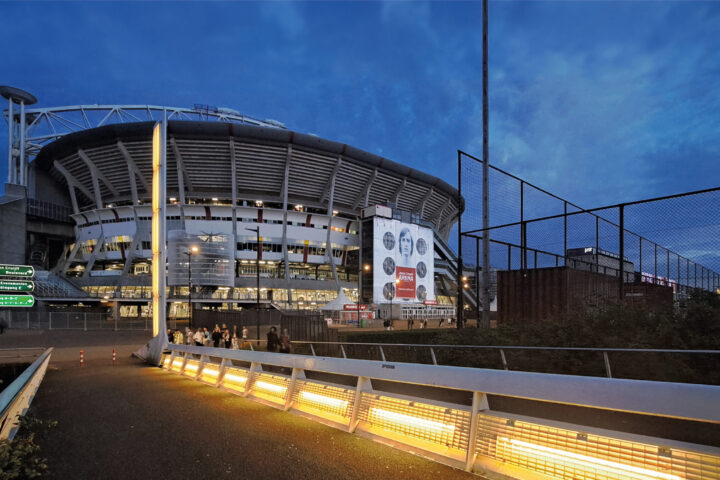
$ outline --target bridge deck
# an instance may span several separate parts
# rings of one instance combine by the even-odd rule
[[[466,479],[479,477],[326,426],[145,365],[133,359],[121,358],[115,368],[106,360],[89,360],[83,369],[75,363],[60,362],[51,366],[33,404],[34,414],[42,418],[56,420],[60,423],[41,444],[51,470],[47,478],[172,478],[353,479],[425,479],[429,478]]]

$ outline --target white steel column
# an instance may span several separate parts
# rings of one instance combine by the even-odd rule
[[[162,355],[162,351],[167,342],[166,301],[166,174],[166,130],[167,122],[165,113],[163,121],[156,123],[153,132],[153,147],[152,218],[152,284],[153,306],[153,333],[154,337],[149,344],[148,361],[155,364],[159,364]]]

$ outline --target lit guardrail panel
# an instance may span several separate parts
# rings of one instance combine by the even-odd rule
[[[354,390],[306,381],[298,380],[293,395],[293,401],[294,407],[298,410],[333,421],[347,425],[350,419],[352,406],[354,401]]]
[[[216,385],[220,374],[220,365],[208,362],[204,364],[200,374],[199,380],[205,383],[212,385]]]
[[[720,457],[608,437],[493,416],[480,414],[476,454],[564,480],[715,480],[720,479]]]
[[[183,375],[193,378],[196,377],[199,369],[199,360],[194,360],[188,359],[186,363],[185,367],[183,371]]]
[[[252,384],[250,392],[252,396],[256,397],[276,403],[283,403],[284,405],[289,379],[288,377],[263,373],[254,374],[254,380]]]
[[[241,368],[229,367],[222,378],[221,387],[229,390],[234,393],[243,393],[248,379],[248,371]]]
[[[468,447],[468,433],[470,429],[470,412],[457,409],[448,408],[425,403],[375,394],[363,394],[358,419],[370,427],[371,433],[378,433],[376,429],[391,431],[406,437],[408,443],[414,444],[413,440],[418,440],[460,451],[466,451]]]
[[[582,429],[589,428],[484,410],[489,405],[480,403],[474,417],[469,406],[372,390],[372,379],[426,385],[425,374],[448,387],[462,390],[455,380],[462,379],[472,384],[476,375],[484,375],[498,389],[510,382],[509,393],[517,394],[526,385],[516,372],[503,373],[465,370],[458,367],[425,367],[419,376],[416,366],[400,364],[405,376],[384,372],[385,363],[327,358],[319,360],[320,371],[342,375],[357,375],[357,387],[305,379],[301,371],[316,366],[289,355],[239,351],[222,352],[223,366],[210,362],[199,364],[209,356],[199,347],[176,346],[176,357],[164,356],[162,365],[165,369],[275,407],[303,413],[320,421],[327,420],[343,430],[361,430],[409,448],[434,454],[439,460],[454,466],[463,465],[466,470],[493,472],[513,478],[556,478],[560,480],[720,480],[720,448],[590,429],[594,434]],[[717,423],[714,399],[720,398],[720,390],[712,386],[685,387],[682,408],[668,409],[670,413],[679,412],[697,421]],[[677,392],[678,385],[645,382],[603,380],[603,384],[612,386],[628,399],[629,407],[612,405],[621,410],[648,412],[639,409],[634,396],[651,388],[660,403],[669,391]],[[582,378],[548,376],[546,381],[579,391],[587,382]],[[271,372],[277,368],[297,370],[294,383],[289,375]],[[584,395],[582,405],[596,406],[593,395]],[[233,366],[231,361],[249,362],[252,368]],[[477,435],[470,439],[472,421],[477,423]],[[447,375],[450,368],[454,375],[438,381],[440,375]],[[354,403],[359,388],[359,404]],[[545,389],[545,396],[556,391]],[[628,382],[635,388],[628,390]]]

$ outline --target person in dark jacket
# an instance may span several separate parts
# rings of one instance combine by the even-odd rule
[[[276,327],[273,326],[267,334],[267,350],[271,352],[276,352],[279,344],[279,336],[278,338]]]
[[[219,346],[220,341],[222,338],[222,334],[219,327],[216,325],[211,336],[213,343],[214,348],[218,348]]]

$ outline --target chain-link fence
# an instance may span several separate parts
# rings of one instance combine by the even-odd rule
[[[496,302],[499,320],[538,319],[561,313],[572,313],[584,307],[597,307],[618,302],[641,305],[653,309],[676,306],[696,291],[716,292],[720,285],[720,188],[711,189],[596,208],[586,209],[550,193],[496,167],[490,165],[489,186],[489,223],[483,228],[482,215],[482,161],[461,151],[460,160],[460,191],[467,204],[462,218],[460,240],[465,270],[476,273],[467,288],[481,289],[482,239],[486,235],[490,238],[489,266],[496,279],[489,288]]]

